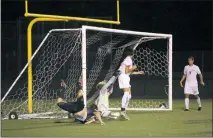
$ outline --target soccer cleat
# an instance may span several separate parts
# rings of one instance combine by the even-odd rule
[[[113,116],[109,116],[109,119],[114,119],[114,120],[118,118],[119,117]]]
[[[202,107],[198,107],[198,111],[201,111]]]
[[[185,109],[184,111],[189,111],[189,109]]]
[[[121,111],[121,115],[124,119],[129,120],[130,120],[130,119],[126,113],[125,111]]]

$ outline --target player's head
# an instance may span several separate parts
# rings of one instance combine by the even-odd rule
[[[194,61],[194,57],[192,56],[191,55],[188,59],[188,61],[189,65],[193,65]]]
[[[97,105],[96,104],[92,104],[90,107],[92,110],[97,111],[98,109]]]
[[[96,86],[96,89],[100,89],[107,83],[104,81],[99,82]]]
[[[132,57],[134,53],[133,49],[131,48],[126,49],[126,53],[125,51],[126,56],[128,56]]]
[[[76,85],[77,89],[82,89],[82,81],[80,81],[82,80],[78,81]]]

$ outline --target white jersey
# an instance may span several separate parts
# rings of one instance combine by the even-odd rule
[[[109,107],[109,96],[113,91],[113,84],[111,84],[108,88],[103,91],[101,91],[99,96],[97,100],[96,99],[95,103],[98,107],[98,110],[102,112],[104,111],[108,111]]]
[[[197,78],[197,74],[200,74],[201,73],[199,67],[197,65],[193,65],[191,66],[187,65],[186,67],[185,65],[184,72],[185,76],[186,74],[186,79],[185,86],[198,86]]]
[[[126,67],[129,66],[130,68],[131,69],[133,65],[133,62],[131,57],[129,56],[127,56],[121,64],[119,69],[117,70],[119,70],[121,74],[126,74],[125,71]],[[129,75],[128,73],[127,75]]]

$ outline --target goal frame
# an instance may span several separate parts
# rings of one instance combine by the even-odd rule
[[[168,72],[168,86],[169,84],[168,93],[168,104],[169,108],[168,109],[154,108],[127,108],[127,110],[148,111],[171,111],[172,109],[172,34],[153,33],[146,32],[142,32],[126,30],[114,29],[99,27],[89,26],[83,25],[82,28],[82,75],[83,87],[84,95],[84,99],[85,103],[87,101],[86,96],[86,92],[87,88],[86,83],[87,70],[86,55],[87,54],[86,47],[86,31],[88,30],[104,32],[118,33],[123,34],[138,35],[152,37],[164,37],[168,40],[167,45],[168,43],[168,53],[169,59]],[[121,110],[118,108],[110,108],[110,110]],[[86,106],[86,103],[85,104]]]
[[[30,59],[16,79],[7,92],[3,98],[2,97],[1,104],[19,79],[26,69],[31,63],[36,54],[39,50],[44,42],[47,38],[49,34],[53,31],[75,30],[77,30],[81,31],[82,36],[82,50],[81,48],[82,56],[82,77],[83,85],[84,97],[85,107],[87,104],[86,105],[87,100],[86,96],[87,90],[86,82],[87,76],[87,64],[86,59],[87,53],[86,49],[87,45],[86,32],[88,30],[104,32],[118,33],[123,34],[138,35],[143,36],[156,37],[160,37],[168,39],[168,43],[167,41],[168,47],[169,64],[168,67],[168,83],[169,87],[168,92],[168,103],[169,107],[168,109],[152,108],[127,108],[127,110],[131,110],[140,111],[144,110],[145,111],[171,111],[172,109],[172,35],[170,34],[151,33],[145,32],[132,31],[126,30],[112,29],[100,27],[86,26],[85,25],[81,27],[83,28],[71,29],[53,29],[49,31],[49,32],[43,40]],[[111,110],[119,110],[119,108],[111,108]]]

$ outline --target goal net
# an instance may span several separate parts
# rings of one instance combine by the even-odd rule
[[[83,26],[82,28],[74,29],[54,29],[49,31],[49,32],[35,51],[31,59],[23,69],[10,88],[5,94],[1,102],[1,110],[2,118],[4,119],[8,118],[11,112],[16,112],[19,119],[38,118],[67,118],[67,114],[56,105],[57,97],[62,95],[65,101],[76,101],[76,96],[77,82],[82,79],[83,83],[83,89],[85,93],[84,97],[86,106],[92,103],[97,99],[99,93],[96,89],[97,83],[104,80],[107,81],[112,77],[125,57],[125,51],[128,47],[134,49],[133,61],[139,71],[143,70],[146,75],[134,75],[131,77],[132,91],[132,99],[127,110],[143,110],[147,111],[162,110],[172,110],[172,35],[166,34],[149,33],[105,28],[88,26]],[[109,100],[111,110],[120,110],[121,96],[122,93],[119,89],[118,84],[116,81],[114,85],[114,90]],[[28,114],[28,81],[32,81],[32,103],[33,113]],[[27,68],[31,62],[32,64],[32,80],[26,80],[28,75]],[[63,89],[60,85],[61,79],[65,81],[67,88]],[[164,103],[169,107],[161,108],[159,105]]]

